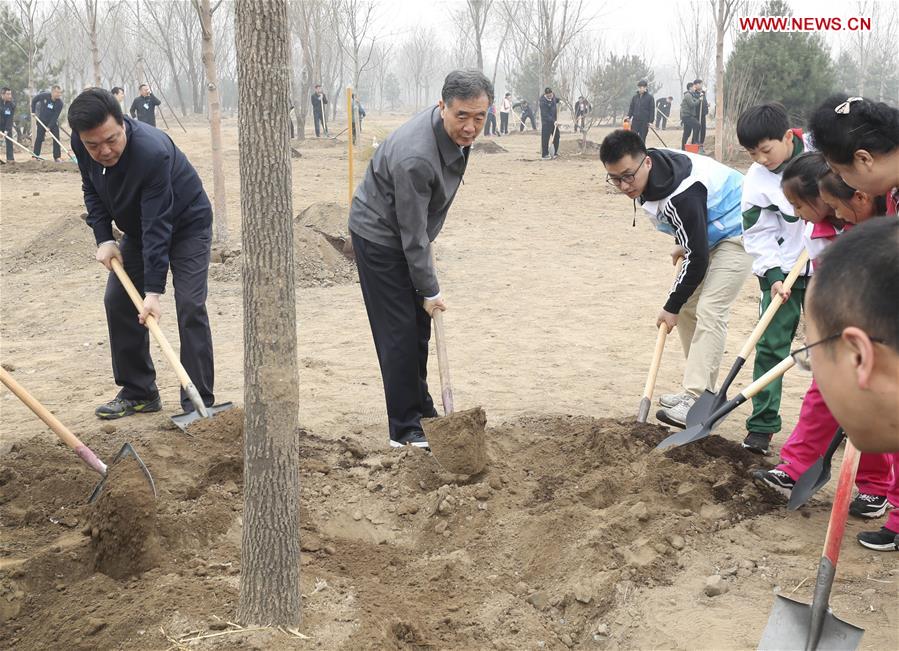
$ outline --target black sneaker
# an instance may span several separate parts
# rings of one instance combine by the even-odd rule
[[[402,435],[397,439],[390,439],[390,446],[394,448],[401,448],[409,444],[410,446],[429,449],[429,444],[423,432],[419,431],[412,431]]]
[[[773,437],[772,433],[749,432],[742,443],[742,447],[752,452],[763,455],[768,455],[770,452],[770,444]]]
[[[886,512],[889,502],[885,496],[876,495],[859,492],[850,504],[849,513],[857,517],[870,518],[877,518],[882,516]]]
[[[870,549],[878,551],[899,551],[899,534],[883,526],[879,531],[874,531],[860,532],[857,536],[858,542],[863,546]]]
[[[787,498],[791,497],[791,492],[795,485],[795,480],[784,471],[776,468],[765,471],[761,469],[756,470],[752,472],[752,476],[755,482],[765,488],[772,489]]]
[[[111,420],[132,415],[139,413],[146,413],[157,412],[162,409],[160,396],[157,394],[154,398],[147,400],[130,400],[117,397],[111,401],[99,407],[95,410],[95,414],[102,419]]]

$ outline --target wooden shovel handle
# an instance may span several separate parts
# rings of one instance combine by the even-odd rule
[[[439,373],[440,377],[443,403],[445,415],[449,415],[454,413],[454,406],[453,391],[445,340],[445,333],[442,310],[434,310],[432,317],[434,324]]]
[[[56,137],[53,133],[39,118],[36,114],[32,113],[31,114],[41,127],[42,126],[47,134],[58,144],[59,144],[69,158],[75,158],[72,154],[70,150],[64,145],[60,139]]]
[[[740,394],[747,400],[751,399],[772,382],[786,373],[786,372],[796,364],[791,355],[785,358],[774,367],[758,379],[741,391]]]
[[[653,393],[668,332],[666,324],[661,324],[658,329],[658,333],[652,361],[644,388],[643,397],[651,399]],[[679,257],[675,266],[674,278],[676,280],[679,276],[684,263],[684,257]]]
[[[844,533],[848,511],[853,489],[860,456],[853,444],[847,439],[841,466],[824,545],[823,556],[836,566]]]
[[[740,358],[747,359],[781,306],[784,302],[779,294],[773,298],[771,303],[759,320],[739,354]],[[783,290],[790,290],[798,277],[808,262],[809,258],[808,251],[804,249],[786,278],[783,282]]]
[[[158,343],[168,361],[174,369],[181,385],[185,388],[192,385],[192,381],[180,361],[179,357],[169,343],[154,317],[148,316],[145,320],[146,325]],[[143,310],[143,300],[118,258],[112,258],[111,265],[114,272],[125,289],[139,313]]]

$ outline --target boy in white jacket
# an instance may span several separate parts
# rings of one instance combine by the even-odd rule
[[[745,249],[754,259],[752,271],[758,278],[761,291],[760,314],[764,313],[776,295],[780,295],[785,301],[756,345],[753,379],[757,379],[787,356],[799,324],[806,284],[811,273],[811,265],[806,265],[790,290],[783,290],[783,282],[804,249],[804,224],[781,191],[781,175],[788,162],[810,148],[800,129],[790,129],[786,109],[780,103],[767,103],[747,109],[738,119],[737,132],[739,142],[747,151],[754,162],[746,174],[742,192],[743,240]],[[770,384],[752,399],[753,412],[746,422],[747,433],[742,446],[760,454],[768,454],[773,435],[781,430],[780,408],[782,381],[778,379]]]

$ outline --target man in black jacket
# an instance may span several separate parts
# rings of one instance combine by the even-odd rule
[[[558,153],[561,134],[556,126],[558,111],[559,98],[555,97],[551,88],[547,87],[541,97],[539,102],[541,122],[541,154],[543,160],[548,160],[556,157]],[[553,141],[554,150],[554,156],[549,156],[549,144],[551,137]]]
[[[362,292],[374,340],[384,386],[391,446],[428,447],[420,419],[437,415],[427,384],[427,364],[432,314],[447,309],[432,260],[432,241],[437,237],[460,186],[472,145],[482,129],[495,94],[491,82],[479,70],[457,70],[447,74],[438,105],[424,110],[389,135],[375,153],[351,202],[349,224]]]
[[[96,416],[108,420],[162,409],[144,321],[148,317],[161,318],[160,294],[165,291],[167,275],[171,268],[183,365],[206,405],[213,405],[213,347],[206,307],[208,271],[211,241],[212,209],[198,174],[184,155],[164,132],[122,115],[119,104],[109,91],[97,87],[83,91],[73,102],[67,116],[72,132],[72,146],[80,169],[88,224],[92,229],[98,246],[95,258],[110,270],[112,258],[117,258],[144,297],[140,315],[114,273],[109,274],[104,300],[106,309],[114,378],[121,389],[114,399],[96,409]],[[194,409],[189,398],[182,390],[181,403],[185,413]],[[113,221],[125,235],[118,245],[113,236]]]
[[[512,109],[520,109],[519,122],[519,132],[524,132],[527,120],[529,119],[531,123],[531,129],[532,131],[536,130],[535,116],[533,110],[525,99],[512,105]]]
[[[328,133],[324,120],[324,106],[328,104],[328,100],[320,85],[316,84],[313,92],[311,96],[311,102],[313,111],[314,127],[316,138],[320,137],[322,129],[327,137]]]
[[[61,98],[62,94],[60,86],[54,85],[49,92],[39,93],[32,98],[31,107],[31,112],[36,115],[42,124],[37,124],[36,134],[34,144],[34,156],[40,156],[43,142],[46,132],[44,124],[56,138],[53,142],[53,157],[56,162],[61,162],[61,150],[57,141],[59,137],[59,130],[58,119],[64,103]]]
[[[697,114],[696,116],[699,127],[696,139],[701,148],[704,144],[706,133],[706,126],[707,116],[709,112],[709,107],[705,91],[703,87],[703,80],[697,78],[694,82],[694,95],[698,101]]]
[[[691,144],[697,144],[700,126],[697,116],[699,108],[699,100],[694,93],[694,82],[687,82],[680,109],[680,116],[683,127],[682,141],[682,145],[681,149],[685,149],[688,139],[691,139]]]
[[[152,94],[148,85],[144,83],[139,86],[139,96],[134,99],[130,109],[130,116],[141,122],[156,127],[155,107],[161,105],[161,101]]]
[[[13,138],[13,130],[15,114],[15,103],[13,100],[12,90],[8,87],[4,87],[0,93],[0,133],[6,134],[9,138]],[[12,141],[6,138],[3,138],[6,144],[6,162],[14,162],[14,153]]]
[[[673,97],[669,97],[665,98],[661,98],[656,101],[656,119],[655,126],[663,131],[666,128],[671,109]]]
[[[648,82],[645,80],[640,80],[637,85],[637,92],[632,99],[630,105],[628,112],[631,126],[631,130],[636,132],[645,143],[648,132],[649,125],[653,122],[655,115],[655,102],[653,96],[648,93]]]

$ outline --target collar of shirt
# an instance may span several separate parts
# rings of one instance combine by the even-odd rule
[[[439,153],[444,165],[451,169],[461,168],[459,171],[460,175],[464,170],[467,163],[470,147],[460,147],[450,138],[444,126],[439,107],[435,106],[432,112],[432,126],[438,146]]]

